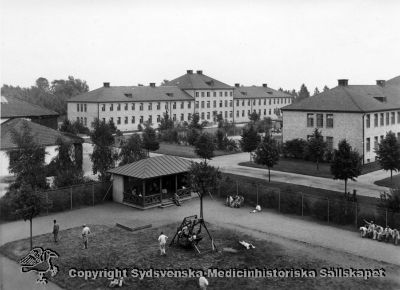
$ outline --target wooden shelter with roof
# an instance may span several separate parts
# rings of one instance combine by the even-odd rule
[[[144,159],[109,170],[112,175],[113,185],[113,201],[122,203],[143,209],[159,206],[170,202],[176,192],[180,198],[191,197],[191,191],[188,182],[188,171],[192,161],[178,157],[165,155]]]

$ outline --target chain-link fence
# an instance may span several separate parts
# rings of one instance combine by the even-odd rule
[[[330,198],[298,192],[295,192],[292,188],[288,187],[284,190],[272,186],[268,186],[263,184],[239,181],[235,181],[231,179],[227,179],[222,181],[216,193],[220,198],[226,198],[228,195],[235,196],[236,194],[244,196],[245,204],[255,207],[258,203],[262,208],[269,208],[274,209],[281,213],[288,214],[293,214],[301,216],[308,216],[318,220],[341,225],[350,225],[357,227],[365,224],[365,220],[374,222],[385,227],[386,225],[392,228],[400,228],[400,213],[394,213],[387,209],[378,206],[378,204],[363,203],[351,201],[344,198]]]
[[[62,211],[76,209],[85,206],[91,206],[111,200],[112,196],[112,182],[93,182],[66,187],[48,190],[39,193],[42,200],[43,206],[40,214],[47,214]],[[6,221],[15,220],[19,218],[12,209],[12,205],[7,203],[11,201],[8,199],[2,199],[0,220]]]

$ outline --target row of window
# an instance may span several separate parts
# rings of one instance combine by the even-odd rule
[[[152,111],[153,107],[153,102],[152,104],[151,102],[147,104],[147,109]],[[156,105],[156,110],[161,110],[161,102],[158,102],[154,105]],[[139,103],[139,110],[142,111],[144,110],[144,103]],[[136,103],[132,103],[130,104],[131,110],[135,110],[136,108]],[[125,111],[129,110],[129,105],[128,103],[124,103],[124,109]],[[116,105],[116,109],[117,111],[121,111],[121,104],[119,103],[117,104]],[[177,107],[177,102],[172,102],[172,109],[176,109]],[[102,111],[106,111],[106,104],[101,104],[101,109]],[[114,104],[110,104],[109,107],[109,111],[114,111]],[[184,109],[185,102],[180,102],[180,109]],[[187,108],[191,110],[191,102],[187,102]],[[167,111],[169,108],[168,103],[166,103],[164,107]]]
[[[77,122],[79,122],[85,126],[87,126],[87,118],[85,117],[77,117]]]
[[[392,125],[396,123],[396,112],[388,112],[384,113],[377,113],[373,114],[374,122],[374,127]],[[367,114],[366,117],[366,128],[370,128],[371,126],[371,114]],[[398,111],[397,114],[397,123],[400,124],[400,111]]]
[[[195,96],[198,97],[210,97],[211,95],[211,93],[209,92],[195,92]],[[228,91],[223,92],[221,91],[220,90],[219,95],[220,97],[224,97],[222,96],[228,97]],[[213,97],[217,97],[217,92],[213,92]],[[231,90],[229,93],[229,96],[233,96],[233,92]]]
[[[123,105],[125,111],[129,111],[129,103],[116,103],[115,106],[117,111],[121,111]],[[219,107],[223,107],[225,104],[225,107],[233,107],[233,100],[225,100],[226,101],[219,100]],[[87,104],[83,104],[77,103],[77,112],[87,112]],[[201,108],[211,108],[211,101],[200,101]],[[251,102],[254,107],[257,103],[255,99],[251,100],[247,100],[247,105],[251,107]],[[240,100],[236,100],[236,106],[239,107],[241,102],[244,107],[246,104],[245,100],[240,101]],[[153,110],[153,103],[149,102],[151,103],[147,103],[147,110]],[[139,103],[139,110],[143,112],[145,105],[144,103]],[[161,110],[161,102],[155,103],[156,110]],[[136,110],[136,103],[130,103],[131,110]],[[185,109],[185,102],[181,101],[180,104],[180,109]],[[114,104],[110,103],[109,106],[109,111],[114,111]],[[177,102],[172,102],[172,109],[177,109]],[[101,110],[106,112],[106,104],[101,104]],[[275,99],[272,98],[273,102],[269,98],[269,105],[275,104]],[[215,99],[213,102],[213,108],[217,108],[217,102]],[[286,100],[290,103],[290,99],[284,99],[282,99],[282,104],[285,103],[286,105]],[[187,102],[187,108],[191,110],[191,102]],[[199,102],[197,101],[195,102],[196,108],[199,108]],[[263,103],[267,106],[267,99],[264,99]],[[261,99],[258,100],[258,105],[262,105]],[[165,109],[168,110],[168,103],[165,104]],[[279,104],[279,99],[277,99],[277,104]]]
[[[373,149],[376,150],[378,149],[378,144],[384,139],[384,135],[380,135],[380,137],[376,136],[374,136],[373,141],[374,139]],[[366,138],[366,151],[369,152],[371,151],[371,138]],[[397,134],[397,138],[400,142],[400,132],[398,133]]]
[[[124,122],[124,124],[129,124],[129,117],[127,116],[123,117],[117,117],[116,120],[116,124],[118,125],[122,124],[122,119]],[[131,124],[135,124],[136,122],[136,118],[135,116],[131,116],[130,120]],[[140,116],[138,121],[139,121],[140,124],[143,124],[145,120],[144,121],[144,116]],[[147,120],[149,123],[153,123],[153,117],[154,116],[150,115]],[[156,118],[156,122],[159,123],[161,122],[161,115],[157,115]],[[180,121],[184,121],[185,119],[184,120],[185,115],[182,113],[180,116]],[[172,115],[172,120],[175,121],[177,121],[177,115],[175,114]],[[190,113],[188,113],[187,118],[187,120],[191,120],[192,114]],[[113,122],[115,122],[113,117],[112,116],[109,120]],[[106,122],[106,118],[102,118],[102,122]]]
[[[314,122],[316,118],[316,127],[319,128],[323,128],[324,126],[324,114],[320,114],[308,113],[307,116],[307,127],[315,127],[315,126]],[[334,123],[333,120],[333,114],[326,114],[326,119],[325,117],[326,123],[326,128],[333,128]],[[314,116],[315,114],[315,118]]]
[[[268,102],[269,105],[274,104],[290,104],[291,102],[290,98],[270,98],[269,97]],[[256,99],[250,100],[252,99],[248,99],[247,101],[247,105],[250,106],[252,102],[252,104],[254,107],[257,103]],[[246,103],[245,100],[236,100],[236,106],[239,107],[241,102],[242,106],[245,106]],[[262,105],[262,103],[267,106],[267,100],[265,97],[262,102],[262,99],[258,99],[258,105]]]
[[[77,103],[77,111],[80,112],[87,112],[87,104],[83,104]]]

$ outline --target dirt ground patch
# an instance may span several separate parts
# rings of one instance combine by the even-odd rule
[[[135,268],[148,269],[153,267],[159,269],[196,269],[206,271],[210,268],[227,269],[276,269],[298,269],[302,268],[319,270],[325,267],[364,268],[385,269],[386,277],[366,280],[359,278],[326,278],[318,276],[314,278],[307,277],[279,278],[249,278],[209,277],[210,289],[280,289],[284,288],[297,289],[399,289],[400,285],[395,276],[399,274],[399,267],[319,247],[275,237],[261,231],[256,231],[234,225],[228,228],[219,227],[212,224],[207,225],[213,236],[218,249],[228,248],[237,249],[237,253],[219,251],[206,253],[199,255],[192,250],[187,250],[177,247],[167,247],[167,256],[159,256],[157,240],[160,231],[164,231],[171,240],[179,224],[170,224],[159,228],[153,228],[135,232],[129,232],[116,227],[93,225],[89,225],[94,234],[90,239],[89,249],[83,251],[80,236],[81,228],[77,227],[60,232],[61,241],[57,244],[53,244],[51,234],[46,234],[34,237],[34,245],[55,250],[60,256],[54,263],[59,266],[60,272],[51,280],[63,287],[69,289],[106,289],[109,282],[106,278],[86,281],[82,278],[72,278],[67,274],[70,268],[86,269],[121,268]],[[129,277],[124,280],[124,289],[198,289],[197,278],[145,278],[141,279]],[[25,239],[6,244],[0,248],[1,253],[15,260],[21,259],[29,248],[29,240]],[[245,250],[237,241],[245,240],[253,244],[257,247],[252,250]],[[204,239],[200,244],[201,250],[210,249],[210,242],[203,232]]]

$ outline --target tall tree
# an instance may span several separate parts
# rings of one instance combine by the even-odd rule
[[[393,171],[400,171],[400,144],[396,137],[396,136],[393,132],[389,131],[386,135],[384,139],[379,143],[376,152],[378,161],[382,169],[386,170],[386,171],[390,170],[391,180],[392,181]]]
[[[108,181],[110,178],[110,174],[106,172],[114,166],[114,162],[117,160],[118,156],[114,149],[114,144],[113,129],[110,123],[106,123],[97,119],[91,124],[93,129],[90,133],[91,142],[94,144],[93,153],[89,155],[92,162],[92,169],[94,174],[99,173],[99,179],[102,181]]]
[[[329,90],[328,86],[325,85],[323,89],[323,92],[325,92]]]
[[[90,132],[91,131],[80,122],[76,121],[71,122],[69,119],[65,119],[62,124],[60,128],[60,131],[73,134],[75,135],[80,134],[87,134],[87,136]]]
[[[309,98],[310,96],[310,94],[306,86],[304,85],[306,84],[302,84],[299,92],[298,95],[297,101],[300,101],[306,98]]]
[[[307,155],[311,157],[311,158],[316,164],[317,170],[319,170],[319,164],[322,160],[326,150],[327,146],[326,142],[324,142],[323,137],[320,131],[316,128],[315,128],[311,137],[308,139],[306,148],[307,152]]]
[[[198,123],[200,122],[200,118],[198,113],[197,113],[193,114],[193,115],[191,119],[191,121],[188,126],[189,129],[195,129],[202,130],[203,128],[202,124]]]
[[[163,116],[163,118],[161,118],[159,126],[159,130],[162,131],[172,129],[174,128],[174,121],[172,120],[167,112],[165,112]]]
[[[207,159],[209,160],[213,158],[214,156],[214,151],[215,149],[213,139],[208,133],[202,133],[197,140],[195,144],[195,152],[199,157],[204,159],[205,163]]]
[[[357,151],[352,149],[351,145],[344,139],[340,141],[338,145],[338,149],[334,149],[333,158],[331,165],[331,172],[335,179],[344,180],[345,184],[345,193],[347,193],[347,182],[349,179],[354,181],[361,173],[362,166],[361,162],[362,158]]]
[[[268,170],[268,171],[269,183],[270,181],[270,170],[274,165],[278,163],[279,159],[279,150],[276,141],[267,134],[266,134],[264,138],[260,144],[259,144],[254,153],[254,161],[255,163],[267,166]]]
[[[124,141],[119,154],[119,158],[121,159],[119,166],[120,166],[140,160],[145,158],[146,156],[145,152],[142,150],[143,146],[141,138],[138,134],[134,134],[130,136],[130,138],[126,141]]]
[[[250,125],[248,128],[244,128],[241,136],[240,145],[242,149],[242,151],[250,153],[250,159],[251,161],[251,152],[253,152],[257,147],[260,142],[261,139],[254,127],[255,126]]]
[[[48,92],[50,89],[49,81],[45,78],[43,77],[39,77],[36,81],[36,85],[39,89],[43,91]]]
[[[82,160],[76,157],[74,144],[64,140],[64,139],[59,137],[56,141],[57,147],[56,151],[58,152],[57,156],[53,158],[53,159],[49,166],[55,174],[54,184],[56,187],[60,187],[69,186],[82,183],[84,182],[84,174],[82,170],[82,164],[78,164],[82,162]]]
[[[189,171],[189,176],[191,187],[193,191],[198,193],[200,200],[200,218],[202,219],[204,218],[203,211],[203,197],[213,189],[217,187],[218,183],[221,178],[221,174],[218,168],[216,168],[207,164],[206,160],[200,163],[192,162]]]
[[[85,92],[88,92],[89,88],[86,82],[87,81],[79,80],[81,79],[76,79],[72,76],[68,76],[68,77],[65,81],[64,79],[54,80],[51,83],[51,89],[53,93],[57,96],[61,97],[65,97],[67,99]]]
[[[317,86],[314,90],[314,92],[313,96],[315,96],[319,94],[320,92]]]
[[[155,151],[159,149],[159,142],[158,142],[155,130],[150,126],[146,126],[143,132],[142,136],[143,140],[142,139],[143,148],[147,150],[147,156],[149,156],[149,151]]]
[[[260,116],[257,112],[253,111],[249,116],[249,120],[254,124],[258,121],[260,120]]]
[[[34,104],[53,110],[63,115],[65,115],[67,111],[67,106],[66,102],[69,98],[88,91],[89,89],[85,81],[69,76],[67,80],[61,79],[52,81],[50,86],[48,79],[41,77],[36,80],[36,85],[30,88],[12,87],[14,86],[5,85],[1,88],[1,92],[5,97],[9,96],[13,96]]]
[[[263,133],[270,134],[270,132],[272,128],[272,119],[269,117],[264,117],[263,119],[256,122],[255,124],[255,128],[258,133]]]
[[[28,122],[23,120],[21,128],[11,130],[11,140],[18,148],[7,152],[10,160],[9,171],[14,174],[16,178],[13,186],[18,187],[24,183],[28,184],[34,189],[47,188],[45,158],[46,152],[44,147],[39,145],[34,139]]]
[[[41,201],[39,193],[31,188],[30,185],[24,183],[21,187],[11,194],[12,198],[11,200],[12,204],[11,205],[14,209],[16,214],[22,217],[25,221],[29,220],[30,224],[30,247],[32,250],[33,246],[32,233],[32,228],[33,218],[39,215],[41,211],[43,205]]]

